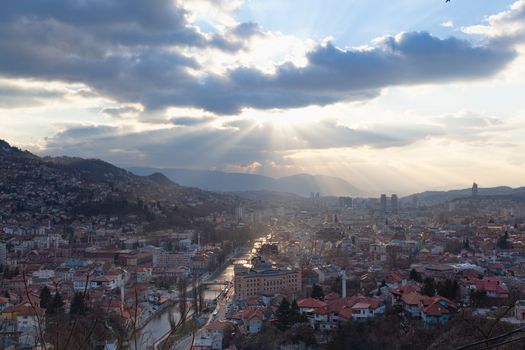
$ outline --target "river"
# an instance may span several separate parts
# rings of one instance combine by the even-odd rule
[[[136,350],[148,349],[150,347],[159,339],[163,337],[170,329],[170,325],[169,318],[171,313],[177,323],[180,319],[180,314],[178,311],[176,306],[171,306],[154,317],[146,324],[137,337],[137,343]],[[234,265],[237,264],[246,263],[253,255],[260,244],[256,242],[252,248],[240,248],[235,258],[215,276],[217,277],[208,282],[216,282],[233,281],[234,269]],[[216,285],[211,285],[207,286],[204,296],[206,300],[215,300],[224,288],[224,286]],[[131,349],[135,350],[135,343],[131,344]]]

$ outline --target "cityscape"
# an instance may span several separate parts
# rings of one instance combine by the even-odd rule
[[[11,350],[498,350],[525,349],[525,99],[525,0],[481,2],[473,0],[410,1],[262,0],[19,0],[0,2],[0,349]]]

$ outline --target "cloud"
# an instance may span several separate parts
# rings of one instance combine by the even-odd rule
[[[171,122],[182,127],[172,127],[140,132],[120,127],[106,126],[68,126],[52,137],[45,139],[45,154],[60,155],[64,154],[91,158],[95,156],[119,164],[127,164],[157,166],[173,166],[215,169],[252,166],[256,164],[287,164],[287,153],[304,150],[323,150],[343,148],[384,148],[399,147],[416,142],[433,134],[431,130],[400,130],[396,132],[372,128],[366,129],[356,129],[341,125],[331,120],[308,123],[294,128],[282,129],[271,124],[247,120],[225,123],[221,128],[204,124],[209,118],[174,118]],[[126,152],[120,152],[122,145],[126,145]]]
[[[449,28],[453,28],[454,26],[454,24],[452,20],[448,20],[446,21],[445,21],[440,24],[442,27]]]
[[[174,125],[185,126],[194,126],[209,123],[209,122],[214,120],[216,118],[210,117],[174,117],[168,121]]]
[[[249,38],[255,36],[259,36],[264,35],[264,33],[262,29],[257,23],[251,22],[244,22],[246,23],[241,23],[230,29],[230,33],[231,33],[238,37],[243,38]]]
[[[524,42],[525,30],[525,0],[518,0],[511,5],[509,9],[488,17],[484,24],[469,26],[462,28],[463,32],[470,34],[476,34],[491,38],[495,42],[499,42],[503,45],[510,45]]]
[[[265,109],[302,107],[312,105],[326,105],[342,101],[364,101],[378,96],[385,87],[394,86],[450,82],[485,78],[502,70],[516,55],[512,46],[496,45],[491,41],[476,43],[452,37],[441,39],[424,32],[411,32],[380,38],[364,49],[341,49],[330,43],[318,45],[306,55],[306,66],[297,66],[289,62],[277,64],[273,75],[250,66],[232,66],[222,74],[210,73],[194,59],[201,51],[209,55],[211,49],[220,49],[226,54],[233,54],[244,47],[252,36],[264,34],[256,23],[239,24],[222,32],[204,33],[189,21],[190,12],[172,0],[126,0],[90,1],[41,0],[37,1],[5,1],[0,3],[0,75],[48,80],[83,83],[99,94],[123,104],[142,104],[148,113],[171,107],[194,107],[218,114],[235,115],[245,108]],[[227,1],[232,8],[240,4],[236,1]]]
[[[101,113],[114,118],[127,118],[137,116],[143,110],[139,107],[133,106],[121,106],[117,107],[112,107],[102,108]]]
[[[46,100],[63,98],[66,94],[64,91],[31,86],[17,86],[12,84],[0,83],[0,108],[6,109],[17,108],[32,107],[42,105]]]

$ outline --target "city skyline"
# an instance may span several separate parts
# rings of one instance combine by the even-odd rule
[[[525,85],[524,70],[525,1],[454,1],[450,2],[406,1],[397,5],[376,1],[368,2],[306,1],[300,9],[293,1],[189,1],[121,2],[62,2],[50,0],[38,3],[22,2],[1,4],[0,113],[4,140],[40,155],[63,155],[102,159],[121,166],[171,167],[252,173],[276,177],[302,173],[338,176],[368,194],[390,193],[407,194],[432,189],[467,188],[475,181],[482,186],[523,186],[525,144],[523,140],[525,103],[521,97]]]

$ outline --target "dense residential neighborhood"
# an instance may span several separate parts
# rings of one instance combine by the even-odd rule
[[[2,279],[0,290],[1,343],[4,348],[37,348],[45,344],[57,349],[87,342],[92,349],[142,348],[205,349],[292,349],[345,348],[356,339],[354,327],[362,327],[361,334],[368,334],[370,326],[379,333],[369,338],[368,348],[389,347],[390,335],[380,333],[386,322],[409,337],[416,337],[425,347],[448,348],[476,340],[484,334],[467,333],[450,339],[447,334],[468,324],[498,322],[494,329],[510,330],[524,322],[525,284],[525,198],[518,196],[479,196],[475,184],[470,195],[433,205],[418,202],[418,198],[398,199],[395,195],[376,198],[323,197],[313,193],[309,199],[269,200],[244,199],[234,194],[216,194],[178,186],[159,176],[140,177],[100,161],[68,160],[39,158],[5,144],[1,148],[1,235],[0,252]]]

